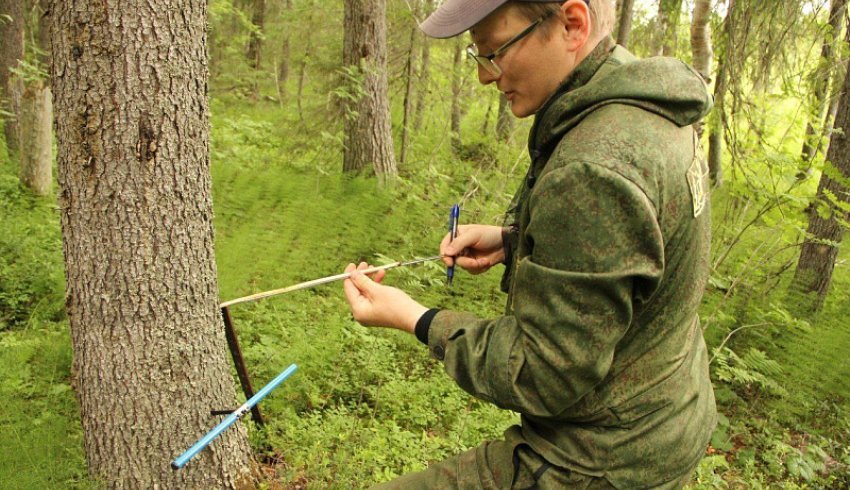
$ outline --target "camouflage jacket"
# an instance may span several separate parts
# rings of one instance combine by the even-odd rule
[[[529,140],[532,164],[511,209],[516,232],[509,237],[504,286],[509,291],[506,315],[484,320],[467,313],[441,311],[433,318],[428,335],[429,349],[462,388],[475,396],[521,414],[521,427],[507,431],[508,439],[527,444],[553,464],[585,474],[603,477],[618,488],[637,488],[660,485],[681,477],[702,457],[715,425],[716,407],[708,373],[707,355],[697,312],[707,278],[710,228],[705,164],[693,126],[711,109],[711,99],[701,78],[683,62],[668,58],[638,59],[609,40],[603,41],[576,69],[537,113]]]

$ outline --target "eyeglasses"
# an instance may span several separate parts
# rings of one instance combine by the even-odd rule
[[[478,54],[477,46],[473,43],[467,46],[466,51],[467,56],[487,71],[494,76],[500,76],[502,72],[495,62],[495,58],[502,54],[513,45],[530,34],[553,13],[550,12],[535,21],[522,31],[504,44],[488,55],[482,55]]]

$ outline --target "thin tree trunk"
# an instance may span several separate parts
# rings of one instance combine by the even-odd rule
[[[462,68],[463,52],[462,45],[463,41],[460,36],[456,38],[453,57],[452,86],[452,93],[450,123],[451,140],[452,146],[456,153],[459,151],[462,145],[462,140],[460,134],[461,118],[462,120],[461,98],[462,86],[463,82],[462,77]]]
[[[691,41],[693,57],[693,66],[708,84],[711,82],[711,73],[713,54],[711,39],[711,33],[709,24],[711,9],[711,0],[695,0],[691,30]]]
[[[691,31],[691,43],[694,69],[700,74],[707,84],[711,84],[711,73],[713,54],[709,22],[711,10],[711,0],[695,0],[693,15],[690,31]],[[704,126],[702,121],[695,124],[695,128],[700,138],[702,137]]]
[[[846,224],[850,218],[850,214],[839,206],[850,206],[850,189],[846,184],[850,178],[850,107],[850,70],[848,70],[843,85],[843,94],[840,101],[835,126],[843,131],[833,132],[827,156],[827,165],[831,165],[833,171],[840,175],[840,180],[829,177],[835,173],[826,171],[821,175],[815,205],[809,213],[809,224],[805,241],[802,247],[800,257],[790,289],[794,293],[803,293],[800,297],[794,298],[802,311],[816,312],[821,309],[828,293],[836,260]]]
[[[723,140],[726,127],[726,108],[725,99],[730,68],[730,59],[732,48],[732,39],[734,31],[734,13],[737,8],[737,1],[729,0],[726,16],[723,25],[723,36],[720,53],[714,95],[715,106],[710,120],[710,124],[708,164],[711,181],[715,187],[720,187],[723,183],[722,155],[723,149]]]
[[[308,29],[305,49],[304,53],[299,64],[299,69],[297,89],[297,104],[299,119],[303,122],[304,120],[303,103],[303,97],[304,89],[307,78],[307,67],[312,55],[312,36]],[[308,25],[313,19],[312,9],[311,12],[308,16]]]
[[[812,114],[808,122],[802,149],[802,158],[807,161],[811,161],[815,156],[822,134],[815,127],[825,121],[825,110],[829,107],[826,101],[826,96],[829,90],[829,84],[830,78],[828,74],[831,66],[835,65],[834,44],[840,33],[842,20],[847,0],[832,0],[828,22],[822,47],[819,65],[812,75]]]
[[[219,421],[209,410],[233,407],[236,399],[219,309],[212,218],[207,88],[206,35],[206,0],[126,0],[120,4],[56,0],[52,22],[61,221],[67,285],[66,302],[74,354],[73,383],[80,405],[85,449],[90,473],[108,488],[234,488],[249,484],[249,448],[244,427],[232,427],[181,471],[172,470],[168,463]]]
[[[418,74],[418,85],[416,105],[414,112],[413,129],[417,132],[421,129],[425,110],[425,103],[430,95],[430,38],[426,36],[420,36],[420,41],[421,51],[419,56],[420,64]],[[424,0],[423,9],[423,17],[429,15],[434,9],[434,0]]]
[[[282,101],[287,95],[287,84],[290,73],[290,26],[292,23],[290,19],[292,4],[292,0],[286,0],[284,4],[285,16],[287,24],[281,45],[280,57],[278,65],[277,77],[278,91]]]
[[[250,66],[255,69],[260,69],[262,65],[262,44],[265,25],[265,16],[266,4],[265,0],[253,0],[252,11],[252,23],[256,30],[251,32],[246,53],[246,57]]]
[[[345,12],[343,66],[356,68],[357,79],[352,81],[352,92],[357,100],[349,105],[345,122],[345,143],[343,167],[344,172],[361,172],[371,167],[382,183],[395,177],[397,173],[390,123],[387,70],[386,17],[386,0],[345,0]]]
[[[403,115],[400,159],[400,163],[403,164],[407,161],[407,153],[409,149],[411,126],[411,120],[416,117],[413,113],[414,106],[413,102],[414,94],[414,67],[417,63],[417,54],[419,50],[417,45],[417,41],[420,36],[418,27],[415,20],[418,13],[418,9],[414,8],[414,17],[412,25],[410,29],[409,46],[407,60],[405,68],[405,76],[406,80],[403,104]]]
[[[620,13],[618,23],[617,38],[617,43],[625,47],[628,47],[629,36],[632,28],[632,21],[634,0],[622,0],[622,3],[620,7]]]
[[[513,130],[515,121],[511,112],[506,96],[502,93],[500,93],[499,100],[498,114],[496,128],[497,138],[503,141],[508,141]]]
[[[0,0],[0,14],[8,16],[4,21],[0,21],[0,103],[0,107],[13,115],[13,116],[5,121],[4,130],[7,148],[10,154],[16,155],[19,148],[19,138],[16,117],[18,113],[18,102],[21,92],[20,84],[10,70],[16,67],[24,52],[24,2],[20,0]]]

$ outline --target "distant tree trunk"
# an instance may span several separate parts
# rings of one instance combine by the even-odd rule
[[[51,92],[44,82],[33,82],[27,84],[21,98],[19,115],[20,151],[20,178],[22,183],[36,194],[44,196],[50,194],[52,182],[52,163],[53,159],[52,144],[52,126],[53,118]]]
[[[830,78],[829,73],[830,69],[836,62],[834,52],[834,47],[836,40],[840,34],[842,17],[848,0],[832,0],[827,28],[825,30],[821,53],[820,62],[811,76],[812,92],[811,96],[812,112],[808,122],[802,149],[802,158],[807,161],[812,160],[816,153],[822,134],[815,127],[826,122],[825,109],[829,108],[826,102],[826,96],[828,92]]]
[[[413,113],[414,107],[413,101],[414,95],[414,67],[417,63],[417,56],[419,49],[417,40],[421,37],[416,21],[418,9],[414,8],[414,16],[412,24],[410,28],[409,45],[408,53],[405,68],[405,88],[403,104],[403,116],[400,161],[403,165],[407,160],[407,153],[409,149],[412,120],[416,117]]]
[[[17,154],[19,146],[16,116],[18,112],[17,102],[20,96],[21,90],[18,83],[10,70],[16,67],[19,60],[23,58],[24,54],[24,2],[20,0],[0,0],[0,15],[5,15],[9,18],[0,21],[0,102],[3,102],[1,107],[15,116],[5,121],[4,129],[7,148],[10,154]]]
[[[19,106],[20,176],[21,182],[38,195],[49,195],[52,185],[53,147],[53,118],[52,95],[49,82],[41,79],[35,79],[24,82]],[[40,0],[37,13],[38,21],[35,26],[28,22],[29,29],[35,31],[35,35],[28,35],[27,39],[36,39],[41,53],[37,58],[39,66],[48,70],[52,63],[49,27],[49,0]]]
[[[286,13],[287,24],[281,45],[280,57],[279,59],[277,77],[278,91],[282,99],[287,96],[287,88],[286,88],[290,73],[290,29],[289,27],[292,23],[289,18],[292,8],[292,0],[286,0],[284,3],[284,9]]]
[[[710,27],[709,23],[711,10],[711,0],[695,0],[691,30],[691,41],[693,57],[693,65],[696,70],[703,78],[707,83],[711,83],[711,73],[713,54]]]
[[[722,159],[723,141],[726,125],[726,108],[725,99],[730,68],[730,59],[732,48],[732,38],[734,31],[734,14],[737,7],[737,0],[729,0],[726,16],[723,23],[723,34],[714,93],[715,106],[710,121],[711,125],[709,137],[709,148],[708,163],[711,182],[716,187],[722,186],[723,182]]]
[[[421,52],[419,57],[420,61],[416,107],[414,111],[413,129],[418,132],[422,126],[423,117],[425,112],[425,102],[431,93],[429,88],[430,80],[430,39],[426,36],[420,36],[420,40]],[[425,0],[423,14],[430,15],[434,8],[434,0]]]
[[[693,63],[695,70],[700,74],[707,84],[711,84],[711,73],[713,54],[709,22],[711,9],[711,0],[695,0],[693,15],[691,26],[691,40]],[[703,122],[699,122],[694,126],[700,138],[703,133]]]
[[[349,105],[345,122],[345,144],[343,168],[344,172],[360,172],[371,166],[382,183],[395,177],[397,173],[390,123],[387,70],[386,17],[386,0],[345,0],[345,11],[343,65],[347,67],[356,67],[357,80],[352,82],[360,86],[351,87],[356,100]]]
[[[632,26],[632,21],[634,0],[622,0],[620,8],[620,13],[618,22],[617,39],[617,43],[625,47],[628,46],[629,37]]]
[[[249,481],[249,448],[244,427],[232,427],[181,471],[173,471],[167,464],[221,419],[210,416],[210,409],[233,407],[236,399],[219,308],[212,217],[206,47],[206,0],[128,0],[112,3],[55,0],[52,23],[60,195],[59,202],[67,283],[66,308],[70,323],[74,361],[72,382],[80,403],[85,449],[90,473],[107,488],[247,488]]]
[[[312,36],[309,28],[306,35],[307,38],[304,53],[299,64],[299,68],[297,90],[297,104],[299,119],[303,122],[304,120],[303,105],[303,96],[304,88],[307,78],[307,68],[312,55]],[[311,25],[314,17],[311,9],[307,17],[307,24]]]
[[[496,133],[499,140],[508,141],[511,134],[514,128],[514,119],[506,96],[502,93],[500,93],[499,100],[498,114],[496,126]]]
[[[850,69],[848,71],[843,84],[843,93],[840,100],[835,127],[843,129],[832,134],[827,157],[827,165],[831,165],[833,171],[839,173],[840,179],[830,177],[836,173],[825,171],[821,176],[815,204],[809,213],[809,225],[791,287],[792,292],[803,293],[804,297],[797,298],[798,304],[805,310],[816,312],[821,309],[828,293],[839,248],[847,221],[850,220],[850,214],[845,209],[850,203],[850,188],[846,184],[850,178],[850,107]]]
[[[463,40],[459,35],[455,42],[453,58],[452,85],[452,94],[450,124],[451,140],[453,149],[457,152],[461,148],[462,142],[460,134],[461,119],[463,114],[461,106],[461,96],[463,81],[462,75],[463,47]]]
[[[252,31],[246,52],[246,57],[250,66],[255,69],[260,69],[262,65],[262,44],[265,25],[265,20],[266,0],[253,0],[253,5],[251,6],[252,14],[252,23],[255,27],[256,31]]]
[[[659,5],[658,14],[656,22],[656,44],[655,55],[675,56],[676,48],[678,41],[678,28],[681,15],[682,0],[660,0]]]

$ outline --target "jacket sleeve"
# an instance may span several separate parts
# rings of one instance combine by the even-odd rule
[[[445,370],[465,391],[504,408],[539,417],[553,417],[564,413],[604,379],[610,368],[618,341],[625,335],[632,322],[633,302],[648,299],[660,280],[663,270],[663,240],[654,204],[634,182],[600,164],[573,163],[542,174],[528,201],[530,215],[523,238],[532,252],[519,260],[513,281],[512,315],[487,320],[465,313],[441,310],[432,321],[428,341],[433,356],[444,361]]]

